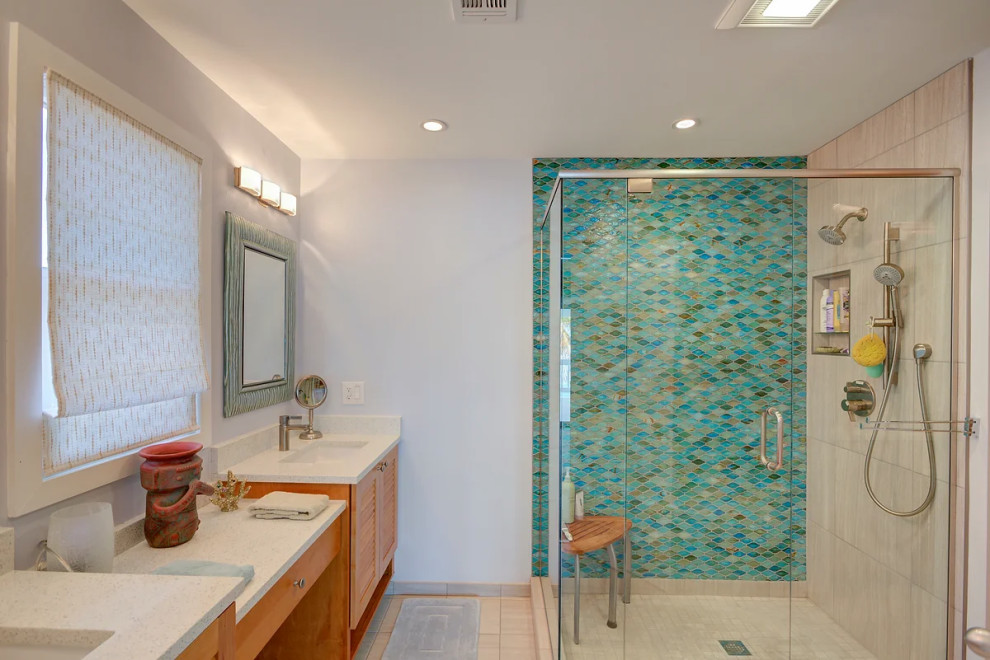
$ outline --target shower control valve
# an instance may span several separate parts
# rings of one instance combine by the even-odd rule
[[[866,418],[872,413],[875,407],[876,398],[874,389],[868,382],[860,380],[847,382],[843,389],[846,394],[845,398],[840,405],[842,410],[846,412],[849,416],[850,421],[854,422],[858,421],[857,418]]]

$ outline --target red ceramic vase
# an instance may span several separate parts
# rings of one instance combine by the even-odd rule
[[[145,447],[138,454],[147,460],[140,467],[141,484],[147,490],[144,529],[146,539],[151,547],[162,548],[178,546],[190,540],[199,526],[196,499],[197,494],[213,494],[213,487],[199,480],[202,468],[202,459],[196,455],[202,448],[201,444],[193,442],[172,442]]]

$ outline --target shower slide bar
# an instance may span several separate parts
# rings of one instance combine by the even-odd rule
[[[979,431],[979,418],[967,418],[963,420],[933,421],[903,421],[895,420],[873,421],[867,420],[859,424],[859,428],[866,430],[876,430],[874,429],[897,431],[943,433],[957,433],[967,437],[971,437],[977,435]]]

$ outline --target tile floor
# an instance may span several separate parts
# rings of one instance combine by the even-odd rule
[[[565,593],[563,617],[563,642],[566,660],[691,660],[726,660],[729,656],[718,640],[741,640],[755,659],[790,660],[875,660],[873,656],[821,610],[807,599],[795,599],[790,609],[787,599],[716,596],[634,596],[631,605],[618,607],[618,628],[609,630],[606,626],[608,595],[583,594],[582,601],[580,646],[572,643],[573,598]]]
[[[478,660],[536,660],[532,606],[530,598],[509,598],[483,597],[477,599],[481,601],[481,616]],[[356,660],[380,660],[386,648],[403,600],[416,597],[444,598],[444,596],[413,596],[387,595],[383,599],[373,618],[368,631],[356,655]],[[451,596],[451,598],[463,598],[466,596]]]

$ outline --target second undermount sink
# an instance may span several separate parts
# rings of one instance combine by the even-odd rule
[[[367,445],[367,441],[352,441],[340,440],[338,441],[318,441],[307,447],[294,452],[279,462],[286,463],[316,463],[335,462],[348,459],[356,452]]]
[[[0,658],[7,660],[78,660],[83,658],[112,636],[110,631],[66,630],[54,630],[19,628],[0,628]]]

